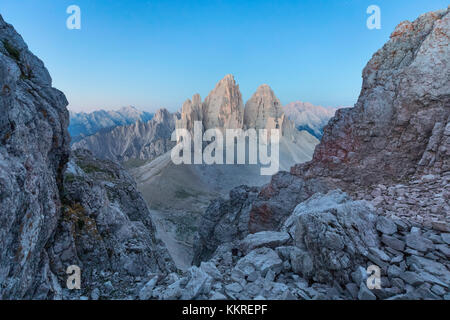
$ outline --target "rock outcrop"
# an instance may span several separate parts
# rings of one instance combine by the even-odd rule
[[[220,245],[210,260],[193,267],[180,276],[175,274],[155,282],[151,298],[168,299],[272,299],[299,300],[322,299],[370,300],[383,299],[396,300],[419,299],[450,299],[449,287],[450,273],[448,265],[450,233],[430,230],[412,224],[407,220],[397,218],[393,219],[377,215],[370,202],[353,200],[340,190],[334,190],[326,194],[317,193],[307,201],[299,204],[278,232],[264,231],[248,235],[244,238]],[[368,267],[380,267],[379,284],[369,279]],[[374,288],[370,285],[380,285]]]
[[[66,279],[66,266],[75,265],[81,267],[83,278],[82,290],[74,292],[64,291],[64,295],[70,297],[83,295],[90,295],[92,290],[97,289],[100,297],[113,298],[109,288],[111,284],[115,289],[115,298],[126,298],[126,292],[134,283],[136,277],[144,277],[150,274],[162,274],[175,270],[172,260],[161,241],[155,238],[156,232],[146,204],[136,188],[135,183],[126,171],[114,162],[94,158],[89,151],[80,149],[73,153],[64,177],[64,188],[62,217],[48,251],[52,269],[59,278]]]
[[[324,131],[323,140],[314,153],[313,161],[304,167],[300,165],[292,169],[292,174],[315,176],[324,176],[336,178],[353,185],[369,185],[377,183],[403,180],[419,171],[445,172],[449,170],[450,152],[448,131],[450,116],[449,38],[450,30],[450,16],[447,9],[421,15],[415,22],[402,22],[391,35],[390,39],[372,58],[363,71],[363,83],[360,96],[354,108],[346,109],[339,109]]]
[[[423,172],[433,172],[441,175],[448,171],[449,159],[447,152],[450,148],[447,132],[449,124],[450,108],[448,49],[450,18],[447,9],[421,16],[402,32],[405,22],[399,25],[387,44],[374,55],[363,72],[363,87],[357,103],[354,108],[339,109],[324,130],[324,135],[320,143],[316,148],[312,161],[292,167],[291,174],[304,181],[306,185],[314,185],[318,179],[329,190],[337,187],[352,193],[380,184],[387,186],[420,179]],[[279,216],[277,210],[267,210],[274,198],[261,193],[252,208],[251,221],[257,226],[266,226],[266,216]],[[275,178],[265,189],[278,191]],[[286,208],[296,206],[295,200],[287,200]]]
[[[176,144],[171,139],[171,135],[175,127],[175,121],[178,115],[169,113],[166,109],[159,109],[151,120],[147,122],[138,121],[128,126],[119,126],[109,131],[102,131],[90,136],[86,137],[72,145],[72,149],[88,149],[98,158],[121,162],[126,162],[130,160],[142,160],[141,162],[149,161],[169,151]]]
[[[88,151],[76,151],[66,170],[70,152],[68,103],[63,93],[51,87],[51,77],[41,61],[30,52],[20,35],[0,17],[0,144],[0,299],[47,299],[88,298],[80,294],[91,294],[91,298],[126,298],[128,291],[140,276],[146,277],[154,273],[161,275],[174,270],[173,263],[162,243],[155,238],[155,230],[146,205],[136,188],[133,180],[120,166],[111,162],[95,160]],[[81,269],[82,289],[69,292],[66,288],[67,268],[71,265],[78,265]],[[169,115],[163,113],[155,119],[166,122]]]
[[[56,292],[55,277],[50,268],[46,246],[58,223],[61,208],[60,191],[62,187],[63,174],[69,154],[69,138],[67,130],[69,115],[66,107],[68,103],[63,93],[53,88],[51,78],[42,61],[32,54],[19,34],[0,17],[0,196],[0,299],[25,298],[32,298],[48,292],[50,296]]]
[[[220,244],[232,241],[237,238],[244,238],[248,233],[248,227],[250,206],[255,199],[260,190],[256,187],[239,186],[230,191],[229,200],[220,199],[213,200],[202,216],[199,222],[198,238],[194,242],[194,253],[193,264],[199,265],[201,261],[205,261],[209,259]]]
[[[205,130],[212,128],[235,129],[243,128],[243,122],[244,110],[241,92],[233,76],[231,75],[226,75],[222,80],[218,82],[216,86],[205,99],[203,103],[203,123]]]

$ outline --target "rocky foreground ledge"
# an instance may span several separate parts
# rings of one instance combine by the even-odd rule
[[[220,246],[210,260],[192,268],[182,276],[173,273],[160,282],[156,276],[143,286],[139,293],[141,299],[340,299],[450,299],[449,287],[450,283],[449,258],[450,233],[426,228],[407,219],[380,217],[370,202],[362,200],[354,201],[339,189],[325,194],[316,194],[308,200],[299,204],[280,229],[276,231],[264,231],[248,235],[243,239]],[[368,265],[375,265],[381,268],[381,289],[369,290],[366,285]]]

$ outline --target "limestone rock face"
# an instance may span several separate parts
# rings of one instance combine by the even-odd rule
[[[450,110],[449,44],[450,24],[450,16],[447,9],[422,15],[413,22],[403,22],[393,32],[390,39],[372,58],[363,71],[363,83],[360,96],[354,108],[338,110],[335,116],[324,130],[324,136],[321,143],[316,149],[312,162],[306,166],[310,175],[320,175],[338,178],[348,182],[365,185],[402,178],[420,171],[444,172],[449,170],[449,144],[448,133]],[[291,171],[296,174],[303,174],[302,166],[298,166]]]
[[[241,92],[232,75],[228,75],[219,81],[203,102],[199,94],[195,94],[191,99],[186,100],[182,107],[180,119],[176,121],[176,128],[181,128],[186,129],[193,134],[194,122],[198,121],[202,122],[203,127],[203,131],[216,128],[220,130],[231,129],[242,129],[244,120],[244,110]]]
[[[122,162],[138,159],[144,161],[151,160],[169,151],[175,144],[171,139],[171,135],[175,127],[175,123],[177,116],[169,113],[166,109],[159,109],[151,120],[147,122],[136,121],[136,123],[126,126],[119,126],[109,131],[103,132],[98,132],[97,134],[86,137],[72,145],[72,149],[88,149],[98,158]]]
[[[233,76],[231,75],[226,75],[222,80],[217,83],[215,87],[205,99],[203,106],[203,124],[205,130],[213,128],[234,129],[243,128],[244,109],[241,92]]]
[[[21,37],[0,17],[0,127],[0,299],[55,299],[78,298],[82,294],[97,298],[127,297],[128,289],[127,284],[134,285],[137,276],[147,276],[153,272],[160,274],[173,270],[173,263],[162,243],[155,238],[155,232],[147,206],[138,192],[131,177],[116,163],[99,161],[86,151],[77,151],[66,169],[70,151],[70,139],[68,133],[69,116],[65,95],[51,87],[51,79],[42,62],[30,52]],[[81,268],[82,290],[66,290],[67,267],[71,265],[77,265]],[[155,117],[155,122],[162,123],[170,120],[168,112],[160,112]]]
[[[60,214],[61,203],[59,194],[62,183],[62,176],[69,154],[69,137],[67,131],[69,116],[66,107],[68,103],[63,93],[52,87],[51,78],[42,61],[32,54],[19,34],[0,17],[0,205],[0,299],[29,298],[48,294],[57,296],[58,288],[55,277],[49,267],[48,257],[45,247],[56,227]]]
[[[176,121],[176,128],[182,128],[186,129],[190,132],[193,133],[194,126],[194,122],[197,121],[203,122],[203,111],[202,102],[201,98],[199,94],[195,94],[192,98],[192,101],[189,99],[185,101],[182,107],[181,115],[180,119]]]
[[[219,244],[232,241],[237,238],[242,238],[248,235],[248,228],[250,205],[257,195],[259,190],[255,187],[241,186],[231,190],[229,200],[221,199],[217,199],[212,202],[201,217],[199,225],[203,227],[199,228],[197,241],[194,241],[194,253],[193,264],[199,265],[201,261],[209,260]]]
[[[299,255],[304,262],[306,258],[310,262],[307,266],[302,263],[298,270],[304,277],[314,279],[315,281],[332,283],[334,281],[345,283],[350,282],[349,275],[358,265],[363,263],[369,253],[369,248],[379,246],[378,234],[375,228],[376,220],[375,211],[367,201],[353,201],[340,191],[332,191],[325,196],[319,193],[316,194],[305,202],[298,205],[290,218],[286,221],[285,225],[288,229],[294,222],[294,227],[290,229],[293,236],[296,247],[302,251],[302,255],[296,254],[296,259]]]
[[[272,90],[268,85],[264,84],[257,88],[257,90],[247,102],[245,106],[244,118],[244,122],[247,128],[264,129],[281,129],[281,125],[283,121],[284,115],[282,108],[281,103]]]
[[[121,286],[121,295],[134,283],[135,277],[146,276],[149,272],[162,274],[174,269],[173,263],[161,241],[155,238],[156,231],[146,204],[136,188],[135,183],[126,171],[114,162],[95,159],[88,150],[79,149],[72,154],[64,179],[63,214],[52,243],[48,250],[52,268],[63,283],[67,276],[65,272],[68,265],[78,265],[83,273],[83,286],[82,291],[87,292],[98,287],[101,295],[109,295],[102,283],[110,281],[114,287]]]
[[[246,128],[263,129],[271,130],[272,129],[281,129],[281,136],[282,136],[290,140],[295,141],[298,133],[293,124],[286,116],[280,101],[275,95],[272,89],[268,85],[264,84],[257,88],[257,90],[246,104],[244,114],[244,124]],[[267,135],[271,135],[269,131]]]

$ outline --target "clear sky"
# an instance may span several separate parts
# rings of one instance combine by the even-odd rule
[[[359,95],[362,69],[375,51],[385,43],[396,25],[403,20],[413,20],[422,13],[447,7],[447,0],[340,0],[255,1],[209,0],[203,1],[109,0],[0,0],[0,12],[5,20],[13,25],[24,38],[32,51],[44,61],[52,76],[55,86],[66,94],[71,110],[115,109],[121,106],[134,105],[143,110],[154,111],[161,106],[173,111],[181,107],[182,102],[197,92],[204,98],[219,79],[229,73],[233,74],[240,85],[244,100],[248,99],[260,84],[266,83],[270,85],[283,104],[297,100],[328,106],[353,105]],[[366,27],[367,7],[374,4],[381,8],[381,30],[370,30]],[[66,29],[67,7],[74,4],[81,8],[81,30]]]

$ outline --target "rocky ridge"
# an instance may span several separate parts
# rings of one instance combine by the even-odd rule
[[[314,153],[313,161],[306,165],[297,165],[291,172],[302,176],[324,176],[338,179],[349,185],[371,185],[382,181],[393,182],[405,179],[414,174],[429,171],[440,173],[448,171],[450,155],[448,134],[450,110],[449,46],[450,20],[448,9],[424,14],[413,22],[402,22],[392,33],[389,41],[375,54],[363,70],[363,83],[360,96],[354,108],[339,109],[335,116],[325,128],[322,141]]]
[[[143,111],[141,111],[131,105],[126,107],[123,107],[118,110],[114,111],[97,110],[90,113],[80,112],[69,112],[70,118],[69,126],[68,128],[72,143],[80,140],[85,137],[96,133],[100,131],[107,131],[117,126],[129,125],[134,123],[139,120],[145,123],[153,118],[153,114]]]
[[[171,135],[175,128],[175,124],[178,114],[171,114],[165,109],[159,109],[151,120],[146,122],[139,121],[127,126],[118,126],[109,131],[103,132],[99,132],[93,135],[86,137],[72,145],[72,150],[81,149],[88,149],[98,158],[121,162],[133,161],[141,164],[147,161],[150,161],[171,150],[175,144],[171,139]]]

